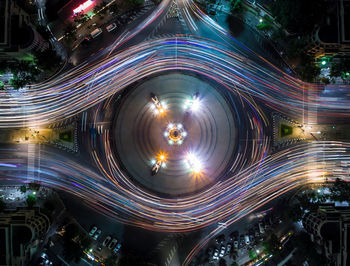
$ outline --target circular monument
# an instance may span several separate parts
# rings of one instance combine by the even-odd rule
[[[200,79],[193,76],[181,74],[168,74],[152,78],[130,90],[123,98],[114,119],[113,134],[115,146],[120,165],[125,169],[132,180],[153,192],[170,195],[180,195],[192,193],[207,188],[223,176],[232,161],[237,141],[237,132],[234,114],[228,101],[218,89]]]

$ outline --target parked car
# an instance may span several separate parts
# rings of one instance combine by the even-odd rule
[[[240,242],[239,242],[241,247],[243,247],[245,244],[244,235],[240,235]]]
[[[93,239],[97,240],[101,233],[101,229],[100,229],[94,234]]]
[[[248,245],[250,244],[249,236],[247,235],[244,236],[245,244]]]
[[[94,226],[89,233],[89,236],[93,236],[97,230],[97,228],[98,227]]]
[[[95,249],[100,252],[101,250],[102,252],[102,247],[100,246],[99,246]]]
[[[219,257],[222,258],[225,254],[225,249],[226,249],[224,245],[222,245],[220,251]]]
[[[231,243],[228,243],[226,249],[226,254],[227,256],[230,252],[232,247]]]
[[[259,230],[260,234],[264,234],[265,232],[264,226],[263,225],[261,221],[258,225],[259,226]]]
[[[115,248],[114,247],[113,253],[116,254],[118,253],[121,247],[121,245],[119,242]]]
[[[98,28],[94,30],[90,33],[90,34],[92,38],[96,38],[98,36],[102,33],[102,29]]]
[[[214,251],[213,260],[218,260],[219,258],[219,250],[216,248]]]
[[[219,244],[223,244],[225,241],[225,236],[222,234],[220,235],[216,238],[216,243]]]
[[[103,244],[103,246],[107,246],[107,245],[111,239],[111,236],[107,236],[103,242],[102,246]]]
[[[234,249],[238,249],[239,247],[239,242],[237,240],[233,242]]]
[[[108,246],[109,249],[115,248],[114,247],[117,243],[117,239],[114,238],[110,243]]]
[[[117,28],[117,27],[116,23],[113,23],[109,25],[106,27],[106,29],[109,33],[110,32],[115,29]]]

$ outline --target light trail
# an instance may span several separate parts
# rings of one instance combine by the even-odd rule
[[[128,50],[91,65],[85,65],[74,69],[47,83],[33,87],[22,93],[5,91],[0,91],[0,127],[4,128],[43,125],[75,115],[93,106],[138,80],[153,74],[159,74],[171,70],[181,70],[199,73],[222,83],[230,90],[248,94],[264,102],[271,107],[278,111],[285,110],[292,112],[301,113],[304,107],[304,99],[308,99],[307,106],[316,108],[319,115],[323,114],[329,117],[341,116],[350,117],[349,100],[340,98],[337,102],[324,100],[320,101],[318,96],[312,92],[318,90],[318,86],[305,83],[280,72],[268,70],[251,61],[246,61],[244,57],[232,52],[226,51],[226,47],[218,43],[197,37],[186,38],[180,36],[175,39],[160,39],[143,43],[132,47]],[[306,91],[301,88],[308,86],[311,89]],[[308,95],[313,97],[304,97],[303,92]]]

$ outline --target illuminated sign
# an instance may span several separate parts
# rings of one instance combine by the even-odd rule
[[[74,14],[84,11],[86,8],[90,7],[93,3],[93,1],[91,0],[87,0],[87,1],[80,5],[76,8],[73,11]]]

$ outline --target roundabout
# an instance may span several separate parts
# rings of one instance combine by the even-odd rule
[[[234,114],[226,98],[218,89],[196,77],[177,73],[171,73],[151,78],[127,93],[115,115],[113,126],[113,135],[116,153],[120,163],[133,181],[152,192],[174,196],[197,192],[217,182],[224,174],[233,157],[237,140],[237,132]]]

